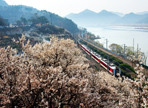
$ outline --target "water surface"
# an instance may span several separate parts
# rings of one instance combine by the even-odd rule
[[[148,30],[135,29],[135,27],[119,26],[105,26],[103,27],[91,28],[87,28],[87,31],[89,31],[95,34],[96,35],[98,35],[102,38],[97,40],[98,42],[99,40],[99,42],[104,44],[104,47],[106,47],[106,38],[108,41],[108,48],[110,44],[114,43],[124,46],[124,44],[127,46],[132,46],[133,48],[133,38],[134,40],[134,49],[136,52],[137,48],[137,44],[140,49],[141,47],[141,51],[145,53],[148,58]]]

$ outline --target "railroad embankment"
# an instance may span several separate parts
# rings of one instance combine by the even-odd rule
[[[109,56],[109,61],[114,63],[115,65],[121,69],[122,74],[130,78],[135,78],[136,76],[136,74],[133,68],[135,65],[135,64],[128,60],[123,58],[124,57],[119,56],[104,49],[95,45],[92,43],[86,40],[81,38],[80,42],[81,40],[81,44],[82,43],[86,45],[92,50],[96,52],[104,58],[108,59]]]

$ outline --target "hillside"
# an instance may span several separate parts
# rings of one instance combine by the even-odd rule
[[[0,16],[0,26],[7,26],[8,25],[7,21]]]
[[[135,14],[135,13],[124,14],[116,12],[112,12],[104,10],[100,11],[102,12],[97,13],[87,9],[79,13],[75,14],[70,14],[66,16],[67,18],[71,19],[79,25],[82,26],[86,27],[93,26],[105,25],[116,24],[138,24],[136,23],[141,24],[147,24],[146,17],[147,19],[148,15],[147,12],[143,12]]]
[[[0,0],[0,6],[8,6],[8,5],[4,0]]]
[[[12,23],[13,24],[22,17],[27,18],[25,19],[30,19],[32,17],[36,15],[39,16],[44,16],[50,21],[48,22],[53,24],[54,25],[58,25],[56,26],[62,27],[66,29],[72,33],[78,32],[78,30],[77,25],[73,22],[72,21],[72,20],[65,18],[63,18],[53,13],[49,12],[48,12],[45,10],[40,11],[32,7],[30,7],[22,5],[16,5],[1,6],[0,4],[0,17],[1,15],[4,19],[8,19],[9,23]],[[0,2],[4,2],[2,3],[5,5],[5,2],[2,0]]]

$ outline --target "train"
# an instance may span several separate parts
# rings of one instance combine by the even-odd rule
[[[93,51],[90,51],[92,50],[87,47],[87,46],[80,43],[79,44],[79,45],[81,48],[82,49],[89,55],[98,63],[105,69],[111,73],[112,74],[116,76],[118,72],[121,76],[121,70],[114,65],[113,63],[102,57],[97,53]]]

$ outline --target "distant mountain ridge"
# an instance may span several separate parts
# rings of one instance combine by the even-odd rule
[[[125,14],[118,12],[110,12],[117,15],[121,17],[123,17]]]
[[[102,10],[101,12],[97,13],[87,9],[83,11],[77,14],[72,13],[72,14],[67,15],[66,17],[73,20],[75,22],[80,26],[88,27],[89,26],[107,25],[114,24],[146,24],[148,23],[146,18],[148,18],[148,14],[144,14],[144,13],[148,13],[144,11],[142,15],[142,12],[138,14],[133,13],[125,14],[125,15],[121,13],[115,12],[110,12],[106,10]]]
[[[0,0],[0,16],[4,17],[3,18],[8,20],[8,22],[13,24],[22,17],[27,18],[25,19],[30,19],[32,17],[37,16],[35,15],[40,16],[44,16],[50,21],[48,22],[54,24],[52,25],[56,25],[58,26],[66,29],[72,33],[78,32],[79,30],[76,24],[71,20],[70,19],[61,17],[53,13],[49,12],[45,11],[47,10],[42,10],[40,11],[35,8],[27,6],[21,5],[8,5],[4,0]]]
[[[98,14],[90,10],[87,9],[77,14],[72,13],[66,16],[67,17],[72,17],[77,18],[78,16],[81,20],[81,18],[84,19],[84,17],[87,18],[92,17],[90,18],[98,16],[96,15]]]
[[[73,20],[75,22],[80,26],[85,26],[83,27],[88,26],[96,26],[100,24],[110,24],[116,20],[120,18],[121,17],[113,13],[109,12],[105,10],[100,11],[102,12],[97,13],[87,9],[77,14],[73,14],[75,13],[67,15],[66,17]]]
[[[132,13],[127,14],[122,17],[117,21],[114,23],[121,24],[136,24],[140,21],[145,18],[145,15],[138,15],[134,13],[130,12]]]
[[[139,12],[135,14],[141,15],[148,14],[148,11],[143,11],[145,12]]]
[[[148,24],[148,17],[147,17],[143,19],[138,22],[138,23],[147,24]]]

